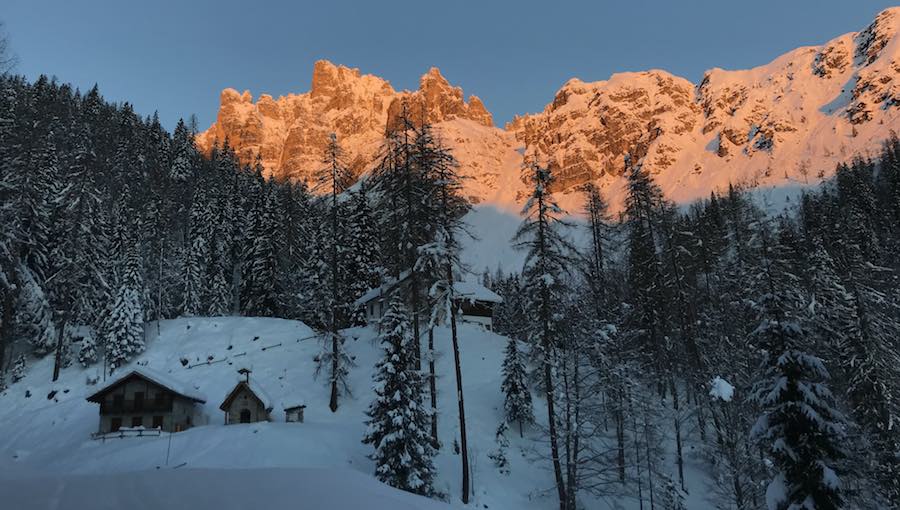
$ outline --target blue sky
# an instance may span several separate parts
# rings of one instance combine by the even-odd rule
[[[418,79],[430,66],[438,66],[450,82],[482,98],[500,126],[515,114],[542,110],[565,81],[574,76],[589,81],[605,79],[614,72],[661,68],[696,82],[709,67],[744,68],[762,64],[797,46],[820,44],[836,36],[865,27],[889,2],[872,0],[766,1],[544,1],[357,1],[243,1],[160,0],[143,2],[95,0],[79,1],[3,0],[0,15],[19,61],[17,72],[33,78],[44,72],[85,89],[97,82],[108,100],[133,102],[137,111],[145,115],[157,110],[166,126],[172,128],[179,117],[196,114],[203,130],[215,119],[220,89],[227,87],[277,95],[308,90],[314,61],[323,58],[383,77],[396,88],[417,88]]]

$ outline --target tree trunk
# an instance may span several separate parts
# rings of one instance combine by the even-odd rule
[[[685,490],[684,479],[684,464],[682,443],[681,430],[680,404],[679,399],[679,395],[677,390],[677,386],[674,379],[670,379],[670,384],[673,401],[674,419],[674,427],[676,443],[676,459],[678,470],[679,479],[682,490]]]
[[[572,383],[574,387],[574,412],[573,439],[572,437],[573,449],[571,459],[570,476],[567,489],[567,494],[569,498],[569,510],[576,510],[576,498],[578,487],[578,471],[580,440],[580,387],[577,351],[573,350],[572,354],[573,360],[573,379]]]
[[[332,161],[332,200],[331,223],[331,257],[332,295],[331,318],[330,324],[332,344],[331,391],[329,407],[333,413],[338,409],[338,376],[340,368],[339,361],[338,312],[338,280],[337,231],[338,214],[337,209],[337,175],[336,160],[333,156]]]
[[[642,477],[640,465],[640,446],[638,438],[639,431],[637,421],[636,413],[633,414],[633,423],[635,458],[635,469],[640,509],[643,510],[644,506],[642,483]]]
[[[60,328],[57,333],[52,381],[54,382],[58,380],[61,368],[62,360],[62,351],[65,333],[66,328],[70,319],[71,312],[69,307],[64,313]]]
[[[434,353],[434,333],[433,328],[428,331],[429,372],[429,386],[432,412],[431,429],[431,435],[435,448],[439,446],[438,429],[437,404],[436,375]]]
[[[451,336],[453,345],[457,391],[460,434],[462,470],[462,500],[464,504],[468,504],[470,488],[469,465],[467,442],[465,412],[460,354],[458,341],[455,304],[451,300],[450,307]],[[448,271],[449,283],[452,287],[453,282],[452,277],[452,268],[448,265]]]
[[[625,463],[626,459],[625,444],[625,433],[624,414],[620,408],[615,411],[616,431],[618,450],[617,461],[618,459],[619,477],[620,482],[625,483],[626,469]]]
[[[571,510],[571,505],[573,494],[573,460],[574,456],[572,412],[572,398],[570,384],[569,372],[567,364],[568,359],[564,359],[562,364],[563,394],[565,398],[565,437],[564,443],[566,462],[566,474],[567,492],[566,509]]]
[[[566,500],[567,502],[565,482],[563,478],[561,464],[559,456],[558,435],[556,427],[556,423],[553,388],[552,385],[552,368],[549,359],[549,353],[545,351],[544,370],[544,382],[548,411],[548,420],[551,448],[551,455],[557,486],[559,500],[560,510],[566,510]]]
[[[65,334],[65,330],[71,317],[71,310],[75,303],[69,303],[63,315],[61,326],[57,334],[56,347],[52,380],[54,382],[58,380],[62,362],[62,348]],[[84,214],[84,198],[85,188],[87,184],[87,170],[83,169],[80,186],[80,199],[73,220],[73,225],[80,225]]]
[[[415,356],[415,366],[416,370],[421,370],[421,363],[420,316],[419,301],[420,301],[418,272],[413,268],[411,271],[410,283],[411,287],[411,305],[412,311],[414,344],[413,344]],[[412,261],[413,267],[415,264],[415,257]]]
[[[650,505],[651,510],[655,510],[653,475],[651,461],[650,447],[649,426],[647,415],[645,411],[644,418],[645,451],[646,464],[648,475],[648,486]]]
[[[544,386],[547,403],[549,433],[550,437],[551,457],[554,471],[558,494],[560,510],[566,510],[566,504],[567,500],[565,482],[563,478],[561,464],[559,456],[558,435],[556,427],[555,399],[553,390],[551,358],[553,349],[550,337],[550,320],[551,316],[550,305],[550,293],[545,281],[541,283],[541,323],[542,331],[541,346],[544,352],[543,369]],[[538,234],[538,252],[539,264],[544,265],[547,257],[547,246],[545,229],[547,225],[547,207],[544,201],[543,195],[538,195],[538,216],[537,220]]]
[[[3,314],[0,318],[0,375],[5,372],[6,353],[9,345],[12,334],[12,326],[14,315],[15,294],[14,291],[18,286],[18,279],[15,275],[11,259],[8,264],[4,264],[1,270],[6,273],[11,285],[0,290],[0,295],[3,299],[2,306]]]

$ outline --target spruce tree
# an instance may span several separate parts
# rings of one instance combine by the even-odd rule
[[[78,359],[82,366],[87,367],[96,363],[100,355],[96,341],[93,335],[88,335],[83,337],[81,343],[78,355]]]
[[[193,135],[185,124],[183,119],[179,119],[178,123],[173,134],[173,139],[174,153],[169,174],[169,178],[176,183],[184,183],[188,181],[193,177],[196,158],[196,151],[193,141]]]
[[[330,288],[330,312],[328,333],[325,335],[326,343],[330,345],[330,352],[318,356],[319,363],[328,363],[331,392],[329,406],[332,412],[337,412],[341,386],[346,388],[345,379],[348,371],[345,363],[349,357],[343,351],[343,338],[340,334],[340,329],[345,326],[349,305],[342,290],[340,274],[345,266],[340,245],[345,236],[346,222],[338,203],[338,196],[350,186],[353,177],[349,169],[343,161],[343,151],[338,143],[336,135],[332,132],[323,159],[323,166],[316,174],[317,190],[326,193],[329,207],[329,232],[325,238],[329,259],[328,267]]]
[[[532,424],[534,420],[531,393],[527,385],[527,377],[525,365],[517,347],[518,341],[509,337],[505,351],[505,356],[502,367],[502,378],[501,389],[505,395],[504,406],[505,420],[510,423],[517,423],[521,438],[523,435],[523,424]]]
[[[51,288],[51,304],[58,310],[62,310],[62,316],[56,329],[57,336],[53,380],[57,380],[65,359],[67,332],[73,324],[94,325],[107,298],[107,291],[103,266],[109,244],[109,216],[102,206],[104,191],[101,187],[100,176],[94,169],[97,159],[93,138],[88,125],[84,125],[75,138],[74,156],[66,178],[71,180],[72,185],[61,191],[62,195],[59,202],[63,206],[56,212],[60,222],[60,243],[56,245],[52,258],[55,262]],[[99,108],[97,94],[89,94],[85,101],[88,115],[99,115],[91,108]]]
[[[532,192],[523,209],[524,220],[514,238],[517,248],[527,253],[525,265],[523,269],[524,291],[529,300],[527,310],[529,321],[526,332],[541,369],[543,389],[547,404],[550,452],[555,477],[560,509],[566,510],[569,500],[560,457],[554,376],[557,349],[561,340],[559,332],[561,316],[556,310],[565,292],[564,277],[570,262],[568,254],[569,248],[560,231],[563,222],[558,217],[563,213],[552,197],[551,188],[553,181],[551,171],[538,165],[532,158],[525,166],[526,177],[532,186]]]
[[[752,333],[764,351],[760,377],[753,387],[753,399],[763,410],[751,433],[766,446],[777,471],[767,490],[767,499],[770,510],[782,510],[792,508],[839,509],[843,504],[840,480],[834,468],[834,462],[842,456],[841,442],[845,433],[841,414],[834,408],[832,395],[828,387],[829,375],[821,359],[805,351],[810,345],[807,330],[802,326],[796,312],[801,299],[797,294],[797,277],[790,272],[789,247],[782,242],[774,244],[763,231],[762,267],[758,276],[760,295],[756,302],[759,324]]]
[[[428,294],[431,310],[431,320],[429,324],[429,350],[428,355],[432,408],[434,414],[437,407],[436,380],[433,346],[433,329],[439,322],[449,322],[453,352],[460,437],[462,480],[462,502],[468,504],[470,489],[470,478],[468,445],[457,315],[459,301],[468,298],[457,295],[455,283],[457,276],[463,272],[460,256],[459,238],[464,232],[461,218],[471,208],[461,193],[461,179],[458,173],[458,163],[450,151],[434,137],[430,125],[424,123],[418,130],[415,142],[415,163],[427,181],[426,187],[433,195],[430,201],[429,213],[435,220],[434,233],[431,242],[421,246],[414,270],[422,275],[422,279],[433,283]],[[432,439],[437,443],[437,414],[432,417]]]
[[[276,316],[279,308],[279,298],[275,284],[278,265],[277,256],[282,239],[276,218],[277,213],[275,209],[277,201],[274,191],[269,185],[264,185],[261,190],[261,195],[257,200],[254,212],[252,235],[248,240],[247,253],[244,260],[241,299],[242,311],[244,315],[264,317]]]
[[[493,461],[495,466],[501,474],[508,475],[510,474],[509,462],[507,458],[506,453],[509,447],[509,441],[506,435],[508,429],[508,425],[506,421],[502,421],[499,425],[495,434],[495,441],[497,445],[496,449],[488,453],[488,457]]]
[[[16,273],[20,288],[20,292],[15,311],[15,319],[18,331],[24,338],[28,338],[35,355],[42,356],[53,351],[57,342],[57,327],[55,323],[51,306],[44,292],[31,271],[21,265]]]
[[[378,287],[383,276],[379,246],[379,234],[374,213],[372,209],[369,180],[365,178],[359,182],[357,190],[351,192],[349,199],[349,211],[345,238],[342,243],[347,252],[346,268],[343,272],[346,292],[351,303],[370,289]],[[361,324],[365,323],[363,310],[351,310],[350,324]]]
[[[658,250],[661,240],[658,230],[661,212],[664,202],[660,188],[656,185],[642,162],[626,158],[627,193],[625,203],[626,227],[628,231],[628,281],[630,312],[626,322],[628,334],[633,337],[641,355],[643,363],[654,372],[660,387],[665,383],[667,367],[663,363],[666,359],[664,334],[667,329],[665,322],[664,281]]]
[[[136,242],[130,234],[125,240],[124,265],[118,280],[118,286],[103,325],[105,353],[110,372],[120,367],[144,350],[143,269]]]
[[[362,442],[371,446],[375,449],[370,457],[376,464],[376,477],[383,482],[400,489],[427,496],[435,495],[433,484],[435,470],[432,460],[435,453],[429,432],[430,411],[424,403],[423,394],[424,379],[415,364],[408,313],[401,297],[397,295],[391,301],[388,309],[380,323],[380,342],[384,349],[384,358],[377,363],[374,384],[376,397],[367,411],[367,430]]]

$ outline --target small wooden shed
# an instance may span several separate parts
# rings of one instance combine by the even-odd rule
[[[285,421],[291,423],[291,422],[302,423],[304,420],[305,403],[301,401],[296,401],[296,402],[284,405]]]
[[[273,408],[272,401],[265,391],[254,381],[250,381],[250,370],[242,369],[238,372],[245,376],[244,380],[238,382],[220,405],[220,409],[225,412],[225,424],[244,423],[252,423],[270,420],[270,414]]]

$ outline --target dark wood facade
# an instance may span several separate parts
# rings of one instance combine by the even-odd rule
[[[195,404],[204,402],[195,396],[185,395],[144,374],[132,372],[87,398],[88,401],[99,404],[100,423],[98,432],[102,434],[115,432],[124,427],[143,427],[149,429],[154,428],[169,432],[175,432],[187,429],[195,424]]]

